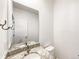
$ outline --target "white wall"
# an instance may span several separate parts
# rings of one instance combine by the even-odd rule
[[[45,45],[52,44],[53,44],[52,40],[53,42],[53,14],[52,16],[53,12],[53,0],[13,0],[20,3],[31,8],[33,8],[39,11],[39,39],[40,43]]]
[[[6,53],[8,49],[7,40],[7,31],[3,30],[2,29],[0,26],[0,59],[4,59]],[[4,23],[4,19],[8,20],[7,19],[7,0],[0,0],[0,24],[3,24]]]
[[[23,9],[19,7],[16,5],[15,5],[13,9],[14,13],[13,11],[15,23],[15,38],[13,40],[13,45],[14,43],[27,42],[25,41],[30,40],[39,41],[39,24],[38,26],[39,22],[39,18],[38,15],[34,13],[31,11],[30,12],[26,6],[25,8],[27,9]],[[24,38],[27,36],[27,39]]]
[[[58,58],[63,59],[79,59],[79,55],[78,57],[79,51],[79,1],[77,0],[55,0],[54,5],[54,40],[56,48],[56,52],[58,56]]]

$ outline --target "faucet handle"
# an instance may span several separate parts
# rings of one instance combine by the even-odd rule
[[[26,45],[28,44],[26,43],[25,43]]]

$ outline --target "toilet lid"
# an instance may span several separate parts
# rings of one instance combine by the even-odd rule
[[[41,56],[35,53],[31,53],[33,54],[30,54],[24,57],[24,59],[41,59]]]

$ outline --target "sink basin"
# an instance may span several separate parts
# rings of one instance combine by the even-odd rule
[[[24,59],[41,59],[41,56],[39,54],[33,53],[31,54],[30,54],[24,57]]]

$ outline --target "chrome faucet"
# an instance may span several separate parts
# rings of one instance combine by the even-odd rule
[[[29,55],[31,48],[30,50],[30,46],[26,43],[25,43],[27,47],[27,52]]]

